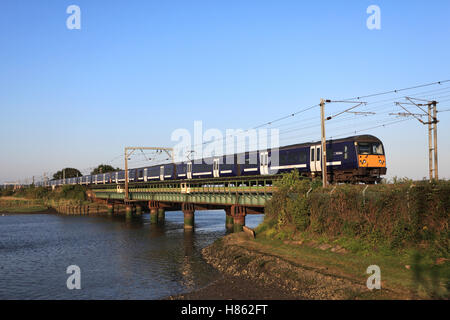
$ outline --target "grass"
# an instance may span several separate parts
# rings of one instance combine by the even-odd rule
[[[448,217],[450,206],[450,181],[429,182],[425,181],[402,181],[396,184],[367,186],[368,188],[358,185],[338,185],[332,188],[322,188],[317,184],[300,178],[298,172],[292,172],[276,182],[278,188],[271,200],[266,203],[264,222],[255,230],[258,235],[257,243],[271,248],[268,252],[274,252],[297,259],[303,263],[320,266],[353,276],[362,281],[368,280],[367,267],[371,265],[378,265],[382,271],[382,278],[388,287],[397,288],[412,291],[421,297],[439,298],[450,295],[450,267]],[[303,243],[293,247],[293,241]]]
[[[0,207],[0,213],[29,213],[42,212],[48,210],[48,207],[42,205],[42,206],[37,205],[39,206],[20,207]]]
[[[326,273],[330,273],[365,283],[369,276],[366,272],[368,266],[373,265],[378,265],[381,270],[381,274],[382,288],[384,288],[402,292],[405,297],[432,298],[448,298],[448,289],[445,288],[448,284],[450,277],[450,264],[447,262],[439,266],[435,266],[426,261],[418,263],[414,262],[411,254],[397,255],[386,255],[381,252],[368,255],[364,255],[353,253],[340,254],[326,250],[322,250],[306,245],[297,245],[287,244],[281,240],[268,238],[260,234],[256,240],[248,243],[269,254],[280,256],[285,259],[303,266],[321,270]],[[439,285],[433,287],[433,279],[431,270],[437,271]],[[418,274],[417,269],[421,269]],[[409,270],[406,266],[410,266]],[[414,267],[416,263],[417,268]]]
[[[0,213],[28,213],[39,212],[47,210],[49,208],[40,200],[36,200],[20,198],[8,197],[0,197]]]

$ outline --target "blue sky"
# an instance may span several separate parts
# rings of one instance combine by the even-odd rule
[[[446,79],[450,79],[449,41],[450,29],[450,2],[446,1],[215,1],[15,1],[3,0],[0,12],[0,146],[0,182],[39,176],[67,166],[85,169],[115,159],[114,165],[123,166],[120,157],[124,146],[172,146],[171,133],[178,128],[193,130],[194,120],[202,120],[204,128],[249,128],[318,103],[321,98],[346,98]],[[389,176],[423,177],[427,175],[427,129],[414,119],[385,128],[367,131],[378,136],[385,143]],[[292,126],[318,124],[316,128],[294,131],[286,144],[320,139],[318,109],[289,120]],[[449,160],[450,112],[439,114],[439,156],[441,177],[450,178]],[[326,133],[331,136],[359,127],[371,127],[371,117],[361,117],[331,125]],[[368,30],[366,9],[371,3],[381,7],[381,30]],[[81,8],[81,30],[68,30],[66,8],[74,3]],[[439,109],[450,109],[449,89],[443,85],[409,92],[415,94],[436,90],[433,94],[442,99]],[[328,105],[329,114],[342,109],[346,105]],[[383,108],[386,120],[390,106]]]

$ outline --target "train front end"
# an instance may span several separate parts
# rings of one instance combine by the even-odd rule
[[[387,170],[386,163],[386,158],[383,145],[381,141],[377,138],[373,136],[361,136],[354,142],[357,153],[358,170],[358,174],[363,181],[370,183],[380,182],[382,178],[381,176],[386,174]]]

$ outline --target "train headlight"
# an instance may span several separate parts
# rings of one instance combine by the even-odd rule
[[[366,162],[366,160],[363,160],[363,164],[367,163]]]
[[[379,163],[382,164],[384,162],[381,160],[379,160]]]

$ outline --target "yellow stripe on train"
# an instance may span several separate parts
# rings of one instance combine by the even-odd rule
[[[358,157],[359,167],[386,167],[386,163],[385,156],[383,155],[359,155]]]

